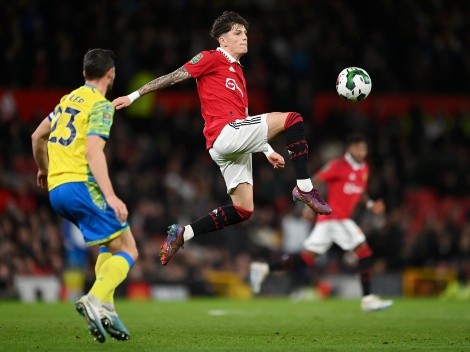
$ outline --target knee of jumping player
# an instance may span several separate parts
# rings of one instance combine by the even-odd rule
[[[289,112],[284,123],[284,130],[286,130],[295,125],[296,124],[303,122],[303,117],[297,112]]]

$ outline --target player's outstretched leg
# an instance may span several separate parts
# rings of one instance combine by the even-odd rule
[[[85,318],[91,335],[95,338],[95,340],[101,343],[105,342],[105,330],[101,322],[99,314],[101,308],[97,305],[93,303],[88,296],[89,295],[84,295],[76,302],[75,307],[76,311]]]
[[[174,224],[168,227],[167,236],[165,240],[161,246],[160,256],[160,260],[162,265],[167,265],[170,260],[175,253],[183,246],[184,242],[184,237],[183,237],[185,230],[185,226]]]
[[[114,308],[108,307],[105,302],[102,306],[100,313],[101,319],[102,324],[107,333],[113,338],[120,341],[126,341],[130,339],[130,333],[124,325],[117,314]]]

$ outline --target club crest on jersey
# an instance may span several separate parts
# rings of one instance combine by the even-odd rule
[[[198,54],[192,58],[189,62],[192,64],[196,64],[203,56],[203,55],[204,54],[200,53]]]

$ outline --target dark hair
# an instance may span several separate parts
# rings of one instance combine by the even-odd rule
[[[367,140],[364,134],[360,132],[354,132],[350,134],[349,134],[346,139],[346,147],[348,147],[352,145],[352,144],[361,143],[367,143]]]
[[[115,67],[115,55],[113,51],[106,49],[101,49],[97,48],[95,49],[91,49],[84,55],[83,64],[84,75],[86,80],[91,80],[98,79],[104,76],[109,69]]]
[[[217,39],[223,34],[229,32],[232,28],[234,24],[239,24],[244,26],[248,30],[249,25],[247,21],[242,17],[236,13],[231,11],[226,11],[214,21],[210,34],[213,38]]]

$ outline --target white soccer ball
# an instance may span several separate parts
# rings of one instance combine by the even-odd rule
[[[348,67],[341,71],[337,78],[336,85],[336,90],[338,95],[350,102],[357,102],[363,100],[370,94],[372,86],[371,79],[368,73],[364,69],[356,67]]]

